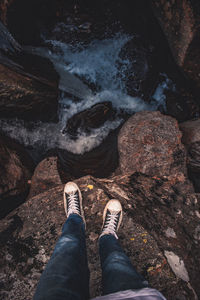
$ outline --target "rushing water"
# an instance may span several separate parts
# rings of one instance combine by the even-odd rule
[[[54,40],[46,40],[47,47],[34,49],[35,52],[50,59],[53,63],[60,76],[59,86],[62,91],[59,101],[59,124],[37,122],[30,126],[19,120],[10,121],[2,120],[0,125],[5,132],[25,145],[37,148],[39,152],[57,147],[74,153],[81,154],[90,150],[100,144],[110,131],[118,127],[122,121],[119,118],[112,122],[108,121],[100,128],[92,130],[90,134],[80,131],[77,140],[71,140],[69,136],[62,134],[62,130],[65,126],[68,119],[75,114],[88,108],[97,103],[105,101],[111,101],[114,108],[118,110],[122,109],[127,112],[132,113],[144,110],[156,110],[159,105],[165,106],[165,96],[163,92],[171,86],[171,82],[167,77],[158,86],[154,95],[154,100],[149,104],[145,103],[142,99],[132,97],[127,94],[125,75],[129,71],[135,72],[133,70],[129,70],[131,65],[128,58],[120,59],[119,54],[122,48],[132,37],[123,33],[119,33],[110,38],[99,40],[94,40],[88,45],[83,47],[79,44],[75,46],[64,43]],[[91,85],[95,86],[95,92],[90,90],[87,85],[82,82],[77,78],[82,78]],[[75,101],[69,94],[75,95],[80,101]],[[73,77],[68,76],[73,73]]]

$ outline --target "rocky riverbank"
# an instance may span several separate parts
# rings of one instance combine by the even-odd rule
[[[83,195],[87,227],[86,233],[89,265],[91,276],[90,284],[91,298],[101,293],[101,275],[98,254],[98,236],[101,228],[103,208],[109,199],[116,198],[121,201],[124,211],[124,218],[119,233],[120,242],[133,263],[149,282],[151,286],[161,291],[168,300],[197,300],[200,296],[199,278],[200,258],[200,166],[199,71],[198,48],[199,26],[199,5],[194,1],[184,0],[182,4],[177,4],[173,1],[126,1],[84,1],[65,0],[45,1],[14,1],[0,0],[0,41],[0,125],[0,232],[0,298],[4,300],[31,300],[40,275],[51,255],[65,219],[62,196],[64,184],[71,179],[79,185]],[[84,65],[87,72],[91,67],[92,73],[70,73],[72,68],[80,70],[73,57],[83,64],[86,57],[90,58],[88,65]],[[35,48],[23,45],[48,46],[46,58],[39,56]],[[57,42],[44,44],[43,35]],[[164,83],[166,92],[157,100]],[[94,69],[96,60],[100,61],[98,67],[102,73]],[[119,90],[108,90],[111,86]],[[121,30],[121,36],[114,35]],[[69,51],[69,41],[73,51]],[[96,135],[100,128],[101,136]],[[12,32],[14,39],[5,26]],[[63,65],[65,70],[63,78]]]
[[[185,149],[181,141],[181,133],[175,119],[157,112],[141,112],[130,118],[121,129],[118,138],[119,160],[119,166],[115,174],[107,178],[100,179],[90,176],[83,177],[76,180],[83,193],[85,211],[87,223],[87,239],[89,263],[91,274],[91,296],[99,295],[100,289],[100,268],[97,249],[98,236],[101,226],[103,209],[106,201],[114,197],[121,201],[125,212],[124,221],[118,236],[126,252],[142,274],[149,280],[150,284],[161,291],[169,299],[196,299],[195,294],[200,294],[198,279],[200,258],[199,253],[199,221],[200,217],[199,208],[199,194],[195,193],[192,183],[187,178],[186,164],[187,156]],[[2,298],[11,300],[13,295],[19,299],[31,299],[36,284],[42,271],[52,252],[65,218],[62,199],[63,185],[58,169],[57,158],[52,156],[42,162],[36,169],[31,181],[31,190],[27,201],[1,221],[1,262]]]

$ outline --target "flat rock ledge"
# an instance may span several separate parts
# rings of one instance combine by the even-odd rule
[[[197,295],[200,295],[199,278],[200,255],[199,250],[200,239],[199,210],[199,194],[194,193],[192,185],[184,176],[174,175],[159,177],[147,175],[137,172],[130,175],[116,176],[110,179],[99,179],[89,176],[76,180],[83,194],[84,204],[87,226],[87,242],[89,266],[91,273],[90,285],[91,297],[99,295],[101,291],[101,275],[98,254],[98,236],[101,229],[103,209],[109,199],[116,198],[120,200],[124,209],[124,216],[122,225],[119,232],[119,240],[133,263],[146,278],[152,286],[160,290],[168,300],[177,299],[197,299]],[[41,273],[50,257],[54,248],[55,243],[61,232],[62,225],[65,221],[65,216],[62,197],[64,185],[61,184],[47,191],[33,197],[10,214],[0,222],[1,255],[0,260],[1,269],[0,274],[1,286],[0,299],[10,299],[31,300]]]

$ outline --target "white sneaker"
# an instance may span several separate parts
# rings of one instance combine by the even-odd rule
[[[77,214],[82,217],[82,218],[85,224],[85,220],[84,213],[82,203],[82,197],[81,192],[79,188],[76,183],[72,182],[69,182],[65,185],[64,190],[64,206],[67,217],[69,217],[70,214]]]
[[[118,239],[116,232],[117,232],[121,223],[122,219],[122,208],[121,204],[118,200],[114,199],[113,199],[109,201],[105,207],[103,214],[103,221],[102,232],[100,235],[100,237],[106,234],[111,234],[115,236]]]

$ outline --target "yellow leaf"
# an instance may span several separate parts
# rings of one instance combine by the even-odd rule
[[[147,239],[143,239],[143,242],[146,243],[147,243]]]
[[[142,233],[141,236],[146,236],[148,234],[146,233]]]
[[[93,185],[87,185],[87,186],[91,191],[93,189]]]

